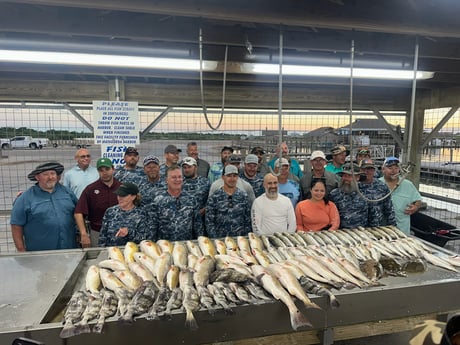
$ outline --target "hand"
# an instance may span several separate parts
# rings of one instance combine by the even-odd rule
[[[120,228],[118,232],[115,235],[115,237],[123,237],[127,236],[128,232],[128,228],[127,227],[124,227]]]
[[[89,235],[86,232],[85,234],[81,234],[80,239],[80,241],[82,248],[87,248],[91,247],[91,243]]]
[[[418,206],[415,204],[409,204],[411,205],[407,206],[404,212],[405,214],[410,215],[411,215],[417,212],[418,210]]]

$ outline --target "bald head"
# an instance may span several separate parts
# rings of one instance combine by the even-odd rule
[[[75,155],[75,159],[80,169],[85,170],[88,168],[91,162],[91,156],[88,150],[84,148],[77,150]]]
[[[265,189],[265,193],[268,198],[272,200],[276,200],[278,196],[278,178],[274,175],[271,173],[269,173],[264,176],[264,181],[263,185]]]

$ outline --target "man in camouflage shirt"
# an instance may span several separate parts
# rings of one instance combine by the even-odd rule
[[[366,159],[361,162],[361,173],[365,175],[365,180],[359,184],[362,194],[366,197],[371,209],[370,210],[369,226],[396,225],[396,219],[389,189],[385,183],[375,178],[375,165],[371,159]]]
[[[130,182],[138,185],[140,181],[145,174],[143,169],[137,166],[139,159],[139,153],[135,147],[128,147],[125,151],[124,158],[125,166],[116,168],[114,174],[114,178],[120,182]]]
[[[145,175],[140,181],[138,185],[142,199],[142,205],[147,205],[152,203],[156,195],[161,191],[166,190],[166,183],[160,179],[159,170],[160,172],[160,167],[159,158],[153,155],[149,155],[144,158],[143,162]]]
[[[247,194],[243,191],[236,187],[238,176],[238,169],[233,165],[227,165],[224,170],[224,174],[222,177],[224,185],[212,194],[208,199],[205,218],[206,220],[206,229],[207,235],[211,238],[216,238],[228,236],[243,236],[251,231],[250,206]]]
[[[199,210],[199,202],[194,196],[182,189],[183,185],[182,169],[178,166],[171,166],[166,171],[166,179],[167,189],[157,194],[152,204],[147,206],[152,225],[152,232],[157,234],[159,239],[164,239],[172,241],[179,241],[195,239],[199,236],[203,234],[203,225]]]
[[[263,184],[263,177],[257,173],[258,165],[258,157],[254,154],[248,154],[245,159],[244,167],[240,174],[240,178],[248,182],[251,186],[254,192],[256,198],[263,194],[265,191]]]
[[[202,176],[198,176],[197,162],[194,158],[190,157],[183,158],[182,165],[183,175],[184,177],[183,190],[195,196],[199,202],[200,208],[200,213],[203,218],[205,213],[205,208],[207,201],[210,187],[210,183],[208,179]]]
[[[339,173],[341,180],[338,187],[330,192],[330,200],[334,202],[340,214],[340,228],[355,228],[359,226],[365,227],[369,226],[370,206],[364,198],[359,195],[358,190],[358,183],[360,176],[360,170],[357,165],[348,163],[343,167],[343,171]],[[352,175],[352,168],[354,173]]]
[[[183,150],[179,149],[174,145],[171,145],[171,144],[166,146],[164,150],[164,154],[165,162],[160,165],[160,177],[163,181],[165,179],[166,171],[169,167],[176,165],[179,163],[179,155],[182,151]]]

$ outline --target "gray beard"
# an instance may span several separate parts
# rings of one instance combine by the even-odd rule
[[[344,184],[342,181],[340,184],[340,188],[344,193],[349,194],[357,191],[357,186],[355,181],[352,181],[351,184]]]

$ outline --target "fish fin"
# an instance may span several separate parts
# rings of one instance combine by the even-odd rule
[[[340,306],[340,302],[339,301],[336,297],[336,296],[331,294],[330,296],[329,294],[329,300],[331,308],[334,309],[338,308]]]
[[[192,311],[191,310],[187,310],[186,313],[186,320],[185,325],[192,331],[194,331],[198,329],[198,325],[196,321]]]
[[[314,302],[311,301],[306,303],[304,302],[305,307],[308,309],[323,309]]]
[[[290,313],[291,323],[292,328],[296,331],[298,328],[303,327],[313,327],[313,326],[309,320],[308,320],[298,309]]]
[[[64,338],[69,338],[78,334],[76,330],[76,328],[70,321],[66,321],[63,328],[60,333],[60,338],[66,339]]]

